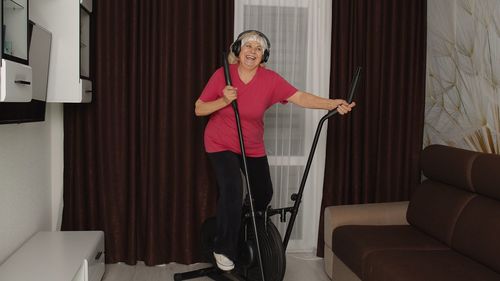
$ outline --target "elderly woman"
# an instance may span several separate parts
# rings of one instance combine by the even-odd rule
[[[219,190],[216,214],[217,233],[214,251],[214,256],[219,268],[226,271],[234,269],[234,262],[238,255],[237,248],[240,230],[242,203],[242,186],[240,170],[243,166],[234,112],[230,104],[237,99],[247,159],[248,175],[256,210],[265,210],[272,197],[273,191],[268,162],[264,145],[264,126],[263,117],[266,110],[274,104],[291,102],[301,107],[330,110],[337,109],[340,114],[346,114],[354,107],[354,103],[348,104],[345,100],[324,98],[296,89],[277,73],[263,66],[269,58],[271,45],[268,38],[261,32],[254,30],[248,30],[240,34],[230,47],[231,51],[228,57],[233,86],[226,85],[223,68],[218,69],[211,77],[195,104],[195,115],[200,116],[211,115],[205,130],[204,140],[205,148],[214,170]]]

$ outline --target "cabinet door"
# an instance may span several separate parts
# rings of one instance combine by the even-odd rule
[[[80,78],[90,80],[91,75],[90,74],[90,23],[91,15],[89,11],[82,5],[80,7]]]
[[[92,0],[80,0],[80,2],[81,6],[82,6],[88,11],[91,13],[92,11]]]
[[[32,20],[48,29],[52,34],[53,47],[51,52],[47,98],[47,102],[63,102],[74,103],[91,102],[92,98],[92,91],[90,67],[90,38],[90,25],[92,6],[92,0],[52,0],[48,1],[36,0],[30,1],[30,16]]]
[[[2,0],[3,7],[2,28],[2,36],[3,46],[2,50],[3,58],[28,65],[28,0]]]
[[[28,57],[28,0],[1,0],[1,5],[2,9],[0,22],[2,22],[0,46],[2,58],[1,60],[0,97],[0,102],[29,102],[32,98],[32,75]]]

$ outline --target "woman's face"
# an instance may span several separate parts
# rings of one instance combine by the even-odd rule
[[[241,46],[239,57],[240,65],[241,65],[249,69],[253,69],[259,66],[262,61],[262,58],[264,53],[264,49],[258,41],[247,41],[246,43]]]

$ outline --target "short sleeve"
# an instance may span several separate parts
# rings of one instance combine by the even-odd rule
[[[222,90],[224,89],[225,85],[224,77],[222,68],[218,68],[220,69],[216,70],[207,83],[200,96],[199,99],[204,102],[207,102],[215,100],[222,96]]]
[[[275,73],[274,84],[274,89],[272,99],[272,104],[278,103],[279,102],[285,104],[289,101],[286,100],[298,91],[298,90],[282,77],[279,74]]]

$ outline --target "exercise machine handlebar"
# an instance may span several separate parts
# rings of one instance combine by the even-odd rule
[[[249,198],[253,230],[255,234],[255,240],[257,251],[257,255],[262,281],[265,281],[264,270],[262,260],[261,250],[259,240],[257,229],[256,218],[252,195],[250,186],[249,177],[246,159],[246,154],[245,149],[242,129],[237,102],[236,100],[232,100],[232,105],[235,115],[236,122],[238,133],[240,148],[243,162],[245,177],[246,181],[247,193]],[[232,85],[228,62],[226,53],[224,51],[222,54],[224,72],[226,85]]]
[[[320,119],[319,123],[317,127],[311,148],[301,181],[298,193],[291,199],[294,201],[294,205],[291,210],[287,208],[285,211],[291,212],[290,220],[288,224],[283,242],[284,249],[286,250],[296,218],[303,194],[304,189],[312,162],[314,155],[318,142],[322,127],[325,121],[333,116],[339,112],[335,109],[330,111]],[[360,77],[361,71],[361,67],[357,67],[349,90],[347,102],[351,103]]]

